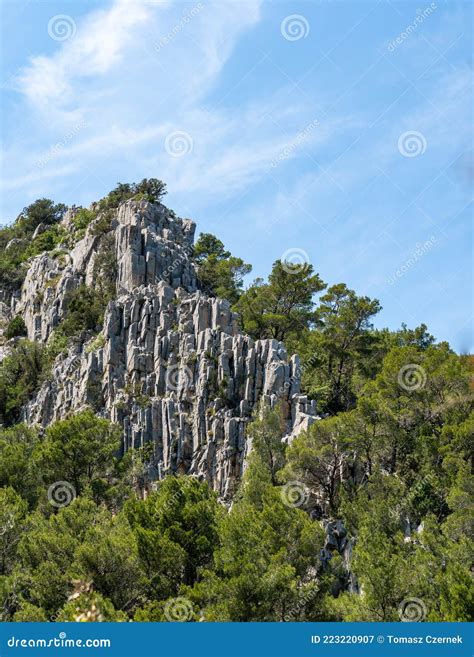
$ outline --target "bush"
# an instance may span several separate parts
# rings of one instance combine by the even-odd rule
[[[63,334],[70,337],[79,334],[84,331],[91,331],[96,332],[101,328],[105,311],[108,301],[101,292],[82,284],[69,295],[69,300],[66,316],[60,324],[59,329]]]
[[[14,348],[10,354],[0,362],[0,422],[9,425],[19,420],[21,408],[28,400],[40,384],[44,362],[43,357],[43,348],[39,344],[22,339]]]
[[[105,209],[116,208],[124,201],[137,197],[137,200],[146,200],[152,203],[160,200],[166,193],[166,184],[162,181],[155,178],[145,179],[138,183],[118,183],[115,189],[110,192],[105,198],[100,201],[99,206],[101,210]]]
[[[81,208],[76,214],[73,218],[72,221],[74,225],[77,230],[82,230],[86,229],[89,224],[96,218],[96,213],[92,211],[85,208]]]
[[[27,330],[25,322],[21,316],[15,316],[9,323],[5,332],[5,336],[8,340],[14,337],[25,336],[27,335]]]
[[[25,261],[30,258],[45,252],[53,251],[63,239],[65,230],[58,226],[52,226],[52,227],[39,235],[32,241],[27,246],[22,255],[22,260]]]
[[[224,249],[224,244],[212,234],[203,233],[199,238],[194,248],[193,258],[198,267],[198,275],[201,286],[208,293],[227,299],[233,304],[237,302],[242,292],[243,279],[252,269],[251,265],[246,263],[240,258],[232,256],[230,252]]]
[[[67,207],[62,204],[54,204],[50,199],[40,199],[23,209],[13,225],[0,229],[0,289],[10,293],[20,289],[26,274],[27,269],[24,264],[27,259],[46,251],[52,251],[62,239],[64,234],[63,228],[57,225]],[[51,226],[33,240],[32,237],[36,228],[40,224]],[[17,240],[11,244],[11,240]]]

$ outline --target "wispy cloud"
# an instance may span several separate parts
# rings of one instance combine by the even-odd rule
[[[203,196],[230,195],[268,174],[276,157],[290,149],[285,161],[331,138],[337,122],[332,119],[319,124],[308,102],[292,100],[291,90],[283,85],[269,96],[228,109],[224,104],[226,91],[218,102],[208,103],[205,96],[218,83],[220,74],[242,33],[254,27],[260,20],[260,1],[253,0],[244,3],[200,2],[182,9],[180,3],[138,3],[133,0],[116,0],[109,10],[92,11],[76,24],[74,37],[60,44],[53,56],[34,56],[16,78],[16,89],[25,97],[32,124],[38,117],[42,123],[34,128],[31,149],[14,150],[9,159],[16,163],[5,183],[5,189],[17,189],[26,183],[49,185],[74,171],[102,171],[104,160],[125,156],[141,163],[144,170],[159,172],[176,194],[200,192]],[[170,156],[165,147],[166,137],[175,131],[184,131],[192,141],[192,151],[179,158]],[[69,141],[63,137],[79,121],[87,126]],[[316,126],[302,140],[298,140],[309,124]],[[64,145],[51,157],[51,151],[58,140]],[[38,168],[38,162],[48,163]]]
[[[54,120],[59,120],[61,114],[79,110],[79,84],[87,78],[104,75],[119,64],[136,35],[136,30],[152,17],[153,6],[131,0],[116,0],[111,9],[94,11],[83,20],[73,37],[62,43],[56,53],[49,57],[40,55],[32,57],[29,64],[19,74],[16,80],[16,88],[25,96],[35,109],[44,112],[53,112]]]

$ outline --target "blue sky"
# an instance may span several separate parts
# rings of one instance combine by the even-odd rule
[[[326,283],[344,282],[359,293],[379,298],[383,307],[375,325],[396,328],[403,322],[413,327],[424,321],[439,340],[448,340],[457,351],[472,351],[472,135],[470,125],[472,106],[472,6],[471,2],[319,1],[304,2],[246,1],[192,2],[3,0],[3,20],[3,146],[1,223],[10,223],[27,203],[44,196],[69,204],[85,205],[105,195],[115,184],[155,176],[168,182],[167,204],[181,216],[195,219],[199,231],[216,233],[230,250],[255,266],[250,278],[268,275],[272,263],[289,250],[310,261]]]

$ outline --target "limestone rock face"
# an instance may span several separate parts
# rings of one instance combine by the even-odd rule
[[[46,342],[51,333],[65,313],[67,301],[67,293],[71,291],[81,283],[83,277],[75,272],[71,264],[71,256],[64,254],[58,258],[52,258],[47,252],[32,260],[22,288],[21,297],[14,301],[13,312],[22,316],[26,325],[29,339],[42,342]]]
[[[195,474],[205,479],[224,497],[232,496],[241,474],[247,450],[246,427],[257,404],[262,400],[272,405],[282,400],[288,437],[308,426],[315,418],[314,403],[300,394],[298,357],[288,358],[284,345],[276,340],[253,340],[239,331],[236,318],[226,300],[211,297],[201,289],[191,257],[195,226],[192,221],[177,219],[164,205],[129,201],[119,207],[106,234],[98,234],[93,221],[82,240],[60,258],[44,254],[33,259],[14,311],[24,316],[29,338],[45,342],[66,312],[69,292],[81,284],[93,286],[97,271],[95,264],[105,244],[112,245],[116,264],[116,297],[108,304],[102,332],[85,342],[77,340],[55,361],[51,376],[24,410],[24,420],[44,426],[89,406],[123,428],[123,451],[152,444],[153,457],[149,467],[149,479],[155,479],[170,471]]]
[[[190,260],[194,237],[195,225],[191,220],[173,220],[164,206],[142,202],[138,204],[129,202],[120,206],[118,214],[118,226],[116,232],[116,252],[118,264],[118,289],[122,291],[130,291],[135,287],[164,280],[175,288],[180,287],[190,290],[197,290],[197,276]]]

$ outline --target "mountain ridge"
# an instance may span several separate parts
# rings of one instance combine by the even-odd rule
[[[116,291],[106,307],[102,331],[86,340],[75,340],[55,360],[51,374],[23,409],[22,418],[28,424],[48,425],[90,406],[100,415],[120,425],[123,432],[122,451],[153,443],[154,456],[149,478],[161,477],[161,472],[179,472],[193,474],[205,479],[225,498],[232,496],[241,477],[248,448],[244,429],[260,401],[273,406],[281,402],[287,439],[316,420],[315,403],[300,393],[300,364],[297,356],[289,357],[282,342],[266,339],[254,340],[240,332],[229,302],[212,296],[200,285],[196,267],[191,260],[195,228],[193,220],[178,218],[161,203],[127,200],[111,213],[104,231],[102,213],[87,226],[84,236],[68,249],[60,249],[57,254],[44,253],[31,259],[19,297],[12,296],[11,313],[23,317],[29,340],[46,343],[67,315],[72,294],[83,286],[94,289],[98,280],[108,279]],[[60,223],[66,231],[72,231],[79,208],[69,208]]]

